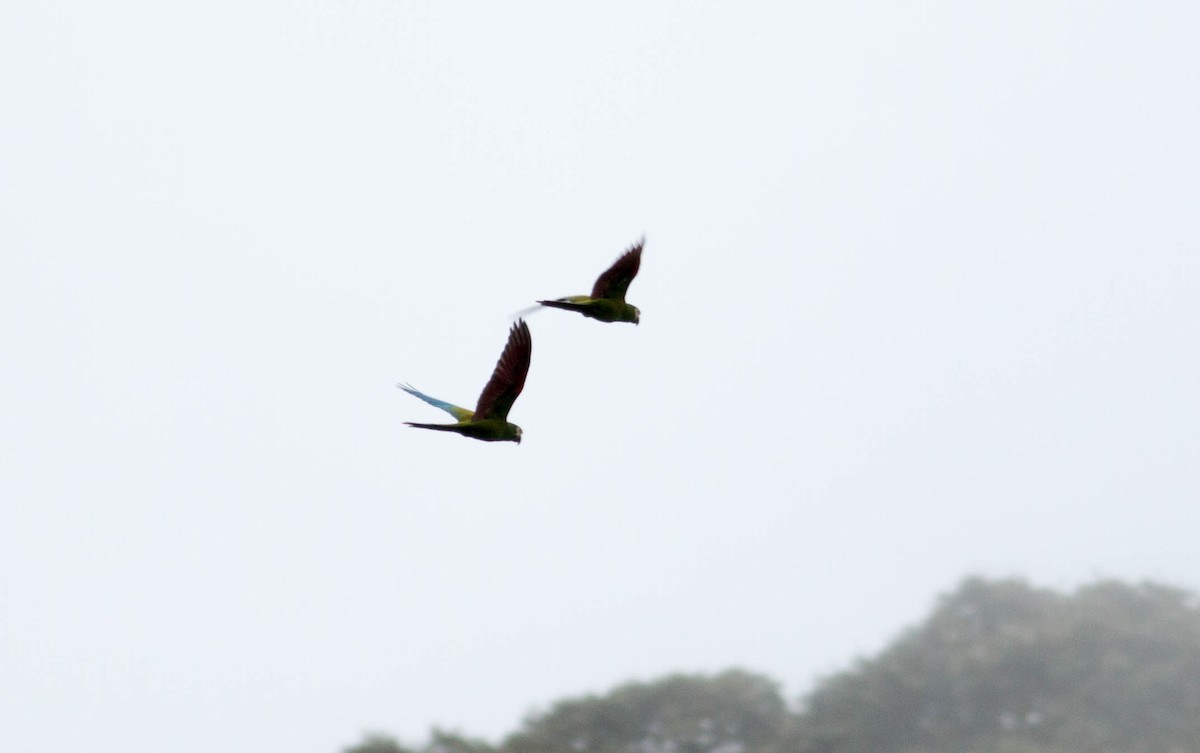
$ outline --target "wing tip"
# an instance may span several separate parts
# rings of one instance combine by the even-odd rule
[[[514,338],[523,345],[531,344],[531,332],[524,318],[517,319],[512,325],[510,332],[510,338]]]

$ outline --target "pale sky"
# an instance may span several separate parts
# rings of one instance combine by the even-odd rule
[[[435,723],[495,739],[555,699],[667,673],[743,667],[779,678],[790,699],[884,645],[966,575],[1017,576],[1062,589],[1099,577],[1148,578],[1200,590],[1200,6],[1190,2],[514,3],[293,0],[190,3],[9,1],[0,16],[0,751],[334,753],[375,729],[416,741]],[[447,416],[392,387],[398,380],[471,407],[500,354],[512,314],[540,298],[588,292],[595,277],[643,233],[647,250],[628,299],[642,309],[642,326],[606,325],[554,310],[532,316],[533,368],[510,417],[524,428],[524,444],[487,444],[403,426]]]

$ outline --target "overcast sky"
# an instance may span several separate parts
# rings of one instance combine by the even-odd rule
[[[885,644],[967,574],[1018,575],[1060,589],[1103,576],[1200,588],[1200,45],[1200,6],[1192,2],[527,3],[288,0],[189,3],[8,0],[0,22],[0,750],[334,753],[374,729],[417,740],[434,722],[495,739],[555,699],[667,673],[742,666],[780,679],[790,699]],[[403,426],[447,416],[392,387],[397,380],[471,407],[502,350],[511,315],[538,298],[588,292],[596,276],[644,232],[647,250],[628,299],[642,309],[642,326],[606,325],[554,310],[532,316],[533,368],[510,417],[525,429],[524,444],[487,444]]]

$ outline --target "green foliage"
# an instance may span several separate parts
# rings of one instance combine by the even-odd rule
[[[364,740],[358,744],[346,749],[343,753],[414,753],[411,749],[404,747],[396,740],[390,736],[373,733],[369,733],[364,736]]]
[[[716,676],[675,675],[650,683],[629,683],[602,697],[591,696],[561,701],[548,712],[528,719],[522,731],[508,738],[502,748],[505,753],[705,753],[717,751],[739,751],[743,753],[773,753],[789,718],[776,684],[764,677],[733,669]]]
[[[496,749],[484,741],[466,737],[455,732],[445,731],[435,727],[430,734],[430,739],[419,753],[495,753]]]
[[[1200,750],[1200,603],[1185,591],[1154,584],[1095,583],[1069,595],[1033,587],[1020,580],[990,581],[972,577],[942,599],[924,623],[903,633],[878,655],[819,683],[800,713],[789,713],[775,683],[763,676],[734,669],[714,676],[674,675],[651,682],[625,684],[604,695],[568,699],[529,719],[499,747],[434,728],[423,747],[407,748],[388,737],[371,736],[345,753],[1096,753],[1195,753]]]
[[[930,753],[976,751],[983,753],[1070,753],[1101,750],[1152,753],[1200,749],[1200,611],[1184,591],[1153,585],[1130,586],[1109,582],[1088,586],[1071,597],[1031,587],[1020,580],[993,582],[970,578],[942,602],[923,626],[903,635],[879,656],[818,685],[799,721],[796,748],[804,753]]]
[[[486,742],[465,737],[457,733],[445,731],[436,727],[431,730],[427,743],[416,749],[404,746],[392,737],[378,734],[367,734],[362,742],[344,751],[344,753],[495,753],[495,749]]]

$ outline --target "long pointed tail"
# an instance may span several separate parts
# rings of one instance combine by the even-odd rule
[[[431,424],[423,423],[405,422],[406,425],[411,427],[432,430],[457,432],[458,428],[455,424]]]
[[[544,306],[562,309],[570,311],[581,312],[588,310],[588,307],[582,304],[565,301],[553,300],[541,300],[537,302]]]

